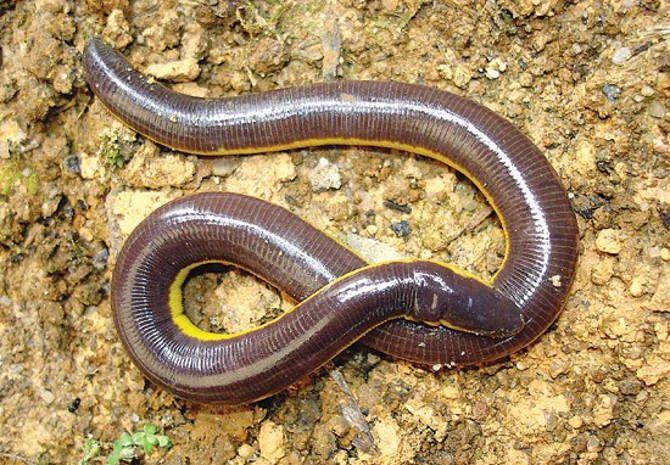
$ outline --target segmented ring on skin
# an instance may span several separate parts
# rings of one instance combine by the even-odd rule
[[[484,194],[502,222],[506,243],[505,262],[491,281],[484,281],[447,264],[413,259],[371,266],[351,251],[280,207],[238,194],[210,193],[187,196],[159,208],[133,231],[118,256],[112,282],[113,315],[120,337],[135,363],[147,377],[178,396],[200,402],[246,403],[272,395],[314,370],[358,339],[372,348],[419,364],[465,366],[496,361],[532,343],[555,321],[566,300],[576,267],[578,229],[567,196],[554,170],[534,144],[514,126],[485,107],[451,93],[422,86],[392,82],[335,82],[220,99],[204,99],[178,94],[132,69],[123,56],[95,38],[85,48],[84,65],[90,88],[113,114],[142,135],[175,150],[205,155],[248,154],[324,145],[361,145],[395,148],[432,158],[463,172]],[[264,326],[234,335],[220,335],[199,330],[183,313],[181,287],[190,269],[205,262],[235,263],[288,293],[299,303],[293,310]]]

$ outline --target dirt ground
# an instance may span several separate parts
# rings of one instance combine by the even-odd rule
[[[666,0],[525,0],[513,1],[339,0],[316,1],[150,0],[4,0],[0,6],[0,464],[79,463],[104,463],[124,431],[137,432],[150,423],[173,442],[148,454],[130,446],[135,463],[325,464],[670,464],[670,141],[670,8]],[[217,159],[180,154],[153,144],[119,124],[90,93],[84,79],[80,56],[87,38],[97,35],[125,53],[133,66],[193,95],[217,97],[337,79],[388,79],[425,84],[473,98],[510,119],[540,146],[568,189],[581,232],[579,268],[570,298],[560,320],[535,345],[503,362],[483,369],[438,372],[396,360],[357,344],[295,388],[254,405],[227,409],[201,406],[178,400],[147,382],[129,360],[113,328],[108,284],[119,248],[134,226],[162,202],[192,192],[234,190],[281,204],[375,260],[401,256],[436,258],[489,278],[501,263],[504,246],[500,223],[472,184],[445,166],[399,152],[353,148],[330,148]],[[193,319],[203,328],[233,331],[253,325],[291,304],[280,293],[237,271],[211,270],[190,281],[184,294]]]

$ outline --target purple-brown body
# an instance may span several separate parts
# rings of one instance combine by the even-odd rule
[[[415,362],[461,366],[495,361],[531,343],[556,319],[566,299],[574,275],[577,252],[577,227],[567,197],[553,169],[531,141],[505,120],[485,108],[461,97],[426,87],[390,82],[338,82],[216,100],[200,99],[177,94],[132,70],[121,55],[94,38],[86,47],[84,62],[90,87],[112,112],[139,132],[164,145],[193,153],[248,153],[340,141],[379,146],[409,148],[457,167],[482,188],[501,218],[508,242],[507,258],[489,286],[440,263],[407,261],[367,267],[363,260],[285,210],[256,199],[232,194],[201,194],[180,199],[156,210],[132,233],[119,256],[112,281],[112,301],[117,328],[131,356],[148,377],[181,397],[202,401],[248,402],[273,394],[318,367],[359,338],[375,349]],[[191,264],[211,260],[233,262],[271,282],[301,302],[293,311],[271,324],[228,340],[206,341],[184,334],[172,319],[167,294],[178,272]],[[457,330],[413,321],[446,322]]]

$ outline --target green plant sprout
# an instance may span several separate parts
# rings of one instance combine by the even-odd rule
[[[83,446],[83,458],[79,461],[78,465],[88,465],[89,461],[90,460],[99,456],[101,449],[100,442],[92,436],[88,436],[85,440]]]
[[[116,129],[103,136],[100,149],[100,153],[104,154],[104,160],[107,167],[114,169],[121,168],[125,163],[126,161],[122,152],[121,143],[119,139],[119,131]]]
[[[136,448],[141,446],[145,454],[149,454],[157,447],[168,449],[173,445],[167,436],[157,434],[157,426],[150,424],[146,424],[141,431],[132,434],[125,432],[114,442],[112,451],[107,460],[107,465],[117,465],[122,461],[130,461],[138,455]]]

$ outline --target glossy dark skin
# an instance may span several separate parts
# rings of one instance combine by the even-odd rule
[[[122,56],[95,39],[87,45],[83,61],[91,88],[111,111],[137,131],[164,145],[196,154],[248,153],[339,142],[411,149],[457,167],[483,189],[502,221],[508,243],[507,258],[491,284],[483,283],[445,265],[413,260],[364,268],[363,260],[283,209],[249,197],[227,194],[204,194],[181,199],[157,210],[131,234],[117,261],[112,284],[112,301],[117,329],[134,360],[149,378],[185,399],[231,403],[248,402],[271,395],[314,370],[357,339],[383,352],[419,363],[459,366],[492,362],[530,344],[556,319],[565,301],[574,274],[577,250],[577,227],[567,197],[554,172],[537,148],[511,124],[483,107],[455,95],[425,87],[389,82],[339,82],[217,100],[199,99],[177,94],[133,71]],[[233,262],[281,288],[301,302],[297,308],[272,324],[230,339],[211,341],[188,335],[172,320],[167,294],[180,269],[205,260]],[[458,330],[411,321],[444,322]]]

